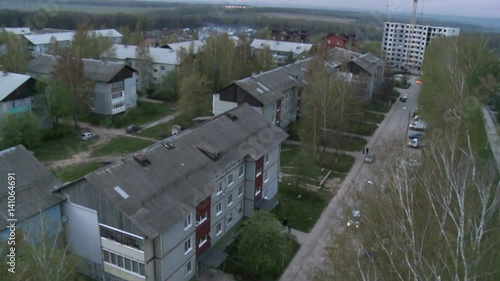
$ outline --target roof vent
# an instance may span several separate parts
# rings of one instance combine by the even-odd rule
[[[167,147],[167,150],[171,150],[175,148],[175,147],[172,143],[168,142],[164,142],[166,143],[163,143],[163,145],[166,149]]]
[[[137,162],[143,167],[150,165],[152,163],[146,158],[148,157],[144,154],[137,154],[133,157],[136,162]]]
[[[239,120],[238,119],[238,117],[231,112],[227,112],[229,113],[224,114],[233,121]]]

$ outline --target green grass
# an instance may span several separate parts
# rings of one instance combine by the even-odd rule
[[[96,147],[94,151],[92,152],[92,156],[96,157],[97,156],[118,155],[122,155],[131,153],[142,149],[152,144],[154,142],[146,140],[130,137],[119,137],[112,139],[109,143]]]
[[[382,122],[384,120],[385,116],[384,114],[373,112],[366,112],[366,110],[363,114],[363,121],[368,122],[373,122],[378,124]]]
[[[290,181],[285,180],[279,184],[279,191],[277,196],[279,203],[276,209],[276,216],[280,219],[286,217],[292,224],[293,228],[305,232],[309,232],[314,226],[316,222],[327,205],[332,196],[331,194],[321,190],[317,191],[308,190],[304,188],[298,187]],[[302,197],[299,199],[299,194]]]
[[[371,102],[365,105],[363,109],[365,110],[379,112],[383,113],[387,113],[390,109],[388,103],[382,103],[376,100],[372,100]]]
[[[350,136],[342,135],[341,136],[337,136],[337,138],[331,137],[328,141],[328,147],[346,151],[360,151],[366,146],[367,142],[364,138]]]
[[[111,117],[107,116],[97,115],[90,115],[86,117],[83,121],[87,122],[103,127],[124,128],[129,125],[142,125],[146,123],[151,122],[171,114],[174,112],[171,106],[167,104],[160,104],[148,102],[138,101],[136,108],[128,110],[125,113],[116,115]]]
[[[68,133],[56,139],[52,139],[46,140],[41,142],[40,145],[33,149],[35,157],[42,162],[47,161],[54,161],[68,158],[72,155],[82,151],[86,151],[89,149],[90,145],[96,142],[97,138],[87,141],[82,141],[79,139],[80,135],[80,131],[78,130],[70,129]]]
[[[96,170],[100,167],[101,167],[101,164],[97,162],[90,162],[88,163],[78,164],[55,169],[53,172],[62,182],[67,182],[75,180],[88,174]]]
[[[159,124],[144,130],[139,133],[140,136],[151,138],[160,140],[165,138],[171,136],[171,129],[173,125],[180,125],[183,131],[195,125],[193,121],[189,120],[182,116],[178,116],[172,120],[168,122]]]
[[[352,167],[356,159],[353,156],[342,154],[324,153],[320,155],[318,162],[316,163],[322,168],[340,173],[348,173]]]
[[[409,89],[411,85],[410,85],[407,83],[406,83],[399,81],[395,81],[394,84],[396,88],[407,89]]]
[[[354,121],[349,121],[348,126],[346,131],[350,133],[351,133],[364,136],[372,136],[378,127],[378,125],[374,124],[369,124],[358,121]]]

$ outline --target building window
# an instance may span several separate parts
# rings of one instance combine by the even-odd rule
[[[242,210],[242,205],[240,202],[237,206],[238,215],[239,214],[241,214]]]
[[[161,66],[160,68],[161,70],[165,70],[166,69],[165,66]]]
[[[112,99],[115,99],[123,97],[123,91],[118,92],[112,93]]]
[[[239,169],[238,173],[239,177],[242,177],[244,174],[244,166],[243,165],[239,167]]]
[[[185,249],[185,254],[187,254],[192,250],[191,239],[190,237],[189,239],[185,241],[184,245]]]
[[[198,247],[200,248],[201,247],[208,241],[208,237],[206,233],[200,240],[199,243]]]
[[[232,212],[230,212],[227,217],[227,224],[230,225],[233,221],[233,217]]]
[[[269,178],[269,171],[266,171],[264,174],[264,182],[268,182]]]
[[[216,234],[217,236],[221,234],[222,232],[222,225],[223,224],[219,223],[216,225]]]
[[[264,161],[266,164],[269,163],[269,153],[266,153],[265,156],[265,161]]]
[[[221,194],[223,189],[222,182],[223,181],[219,182],[219,184],[217,188],[217,195],[220,195]]]
[[[207,212],[206,212],[202,214],[201,214],[198,221],[197,220],[197,225],[199,225],[203,223],[207,218]]]
[[[113,105],[113,109],[118,109],[124,107],[124,104],[122,103],[118,103]]]
[[[259,177],[261,175],[262,171],[262,169],[260,168],[257,170],[256,177]]]
[[[259,186],[255,191],[255,195],[258,195],[261,191],[261,187]]]
[[[185,274],[186,276],[190,274],[192,271],[192,264],[191,260],[189,261],[188,261],[185,267]]]
[[[228,195],[227,200],[227,201],[229,207],[233,202],[232,193]]]
[[[238,197],[242,196],[243,194],[243,185],[240,185],[238,188]]]
[[[221,214],[222,212],[222,205],[220,201],[218,204],[217,202],[216,209],[216,214],[217,216]]]
[[[234,182],[233,178],[233,174],[232,173],[228,175],[228,186],[231,186]]]
[[[112,83],[111,84],[111,91],[114,92],[119,89],[123,89],[124,87],[124,81],[120,81]]]
[[[184,221],[185,229],[186,230],[192,226],[192,222],[191,213],[189,213],[185,218],[185,223]]]
[[[126,271],[141,275],[141,276],[145,276],[145,267],[144,263],[131,259],[125,256],[108,251],[103,249],[102,251],[104,262],[105,262]]]

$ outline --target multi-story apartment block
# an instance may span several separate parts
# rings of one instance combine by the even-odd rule
[[[124,112],[128,109],[136,107],[137,105],[136,81],[137,71],[127,65],[123,62],[114,62],[91,59],[82,59],[84,68],[84,73],[85,77],[95,83],[93,96],[90,105],[90,111],[97,114],[106,115],[114,115]],[[40,55],[29,62],[26,67],[27,74],[37,79],[46,79],[54,75],[54,68],[57,63],[57,57],[50,55]]]
[[[35,79],[32,79],[30,76],[21,74],[2,71],[0,71],[0,120],[3,114],[13,114],[25,111],[30,111],[32,108],[32,102],[31,98],[34,93],[35,83]]]
[[[70,47],[75,33],[73,30],[69,32],[48,33],[42,34],[28,34],[24,36],[28,43],[28,50],[31,54],[32,57],[37,57],[35,56],[46,54],[51,52],[50,48],[52,44],[56,44],[58,48],[66,48]],[[88,34],[94,34],[98,37],[107,38],[109,39],[111,43],[116,44],[120,43],[122,36],[119,32],[114,29],[105,29],[101,30],[93,30],[88,32]]]
[[[264,49],[268,47],[271,51],[274,61],[280,65],[282,65],[293,62],[301,56],[304,55],[310,51],[313,45],[313,44],[291,42],[270,40],[254,39],[251,44],[252,52],[253,56],[257,55],[260,52]]]
[[[157,280],[166,281],[189,280],[209,267],[216,268],[223,263],[227,255],[211,247],[244,217],[251,215],[256,208],[271,210],[278,204],[277,200],[280,145],[287,137],[286,133],[263,118],[248,105],[244,105],[150,146],[134,155],[102,168],[73,183],[58,189],[69,201],[63,206],[63,213],[67,218],[68,242],[73,252],[82,258],[80,271],[91,276],[102,274],[105,280]]]
[[[310,63],[316,58],[312,57],[265,72],[242,79],[233,82],[213,95],[212,112],[216,116],[243,103],[247,103],[260,113],[267,121],[286,129],[290,123],[297,120],[300,116],[300,106],[301,96],[308,93],[303,92],[303,88],[307,83],[307,73]],[[370,99],[377,85],[382,81],[384,62],[370,53],[362,54],[336,47],[330,51],[328,60],[324,65],[329,75],[339,75],[347,77],[348,81],[359,85],[360,92],[358,98],[363,99]]]
[[[384,25],[384,31],[383,35],[382,48],[386,61],[390,63],[391,68],[414,70],[420,70],[421,66],[422,66],[426,47],[435,38],[443,36],[458,36],[460,32],[460,28],[440,27],[425,25],[414,25],[412,29],[412,24],[404,23],[386,22]]]

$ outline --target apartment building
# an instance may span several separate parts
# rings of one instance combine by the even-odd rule
[[[91,276],[102,274],[104,280],[149,280],[174,281],[189,280],[210,267],[217,268],[223,263],[227,255],[211,247],[244,217],[251,215],[256,208],[271,210],[278,204],[277,200],[280,145],[287,137],[286,133],[274,125],[270,124],[248,105],[242,105],[206,122],[150,146],[133,155],[102,168],[73,183],[63,186],[59,190],[68,200],[63,207],[63,213],[67,218],[67,239],[73,253],[81,257],[79,271]]]
[[[136,79],[137,71],[127,65],[123,62],[114,62],[91,59],[82,59],[84,68],[84,73],[85,77],[95,83],[93,96],[90,105],[90,111],[97,114],[106,115],[115,115],[137,106]],[[54,75],[54,68],[57,63],[57,57],[50,55],[41,55],[36,57],[27,64],[26,68],[27,74],[37,79],[46,79]]]
[[[35,79],[32,79],[30,76],[21,74],[2,71],[0,71],[0,120],[4,114],[13,114],[26,111],[30,111],[32,108],[32,97],[35,91]]]
[[[274,61],[280,65],[288,64],[307,54],[312,48],[313,44],[291,42],[271,40],[254,39],[251,44],[252,52],[253,56],[255,56],[264,49],[268,47],[271,51]]]
[[[444,36],[448,37],[453,36],[458,36],[460,32],[460,28],[445,27],[441,27],[426,25],[416,25],[412,28],[412,24],[391,22],[385,22],[384,27],[382,46],[383,53],[387,62],[390,63],[391,68],[403,70],[407,69],[419,71],[422,66],[426,47],[430,44],[432,40],[438,37]]]

